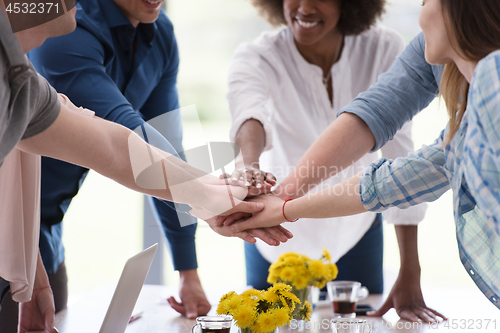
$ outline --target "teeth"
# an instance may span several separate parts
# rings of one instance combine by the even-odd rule
[[[143,0],[150,4],[156,5],[157,4],[161,2],[162,0],[153,1],[151,0]]]
[[[318,21],[314,22],[308,22],[302,21],[299,19],[297,19],[298,24],[303,27],[306,28],[310,28],[315,27],[319,23]]]

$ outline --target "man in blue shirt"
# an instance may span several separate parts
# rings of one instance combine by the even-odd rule
[[[75,103],[95,111],[97,116],[123,125],[133,130],[147,121],[165,113],[180,108],[176,86],[179,58],[172,23],[161,10],[164,1],[122,0],[84,0],[79,4],[76,16],[77,28],[72,34],[49,40],[41,47],[32,51],[29,56],[37,70],[60,92],[65,94]],[[52,280],[57,310],[65,309],[67,300],[67,279],[64,264],[64,248],[62,242],[62,220],[72,199],[77,193],[88,171],[84,168],[48,158],[42,158],[42,194],[40,247],[44,264]],[[210,308],[196,271],[197,265],[194,236],[197,224],[181,227],[176,211],[160,200],[152,198],[170,246],[174,268],[179,271],[181,284],[179,293],[182,304],[172,299],[168,300],[175,309],[190,318],[207,313]],[[169,128],[160,131],[168,134],[167,140],[180,152],[182,135],[179,111],[170,117]],[[196,222],[194,218],[185,216],[192,221],[183,221],[183,225]]]

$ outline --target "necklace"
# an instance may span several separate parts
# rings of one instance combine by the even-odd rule
[[[334,62],[332,63],[336,63],[339,59],[338,59],[340,55],[341,47],[343,39],[343,35],[339,40],[338,42],[336,51],[334,57]],[[327,75],[322,77],[323,84],[327,89],[328,87],[328,83],[331,77],[331,67],[330,69],[327,74]]]

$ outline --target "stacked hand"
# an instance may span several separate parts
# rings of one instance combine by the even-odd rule
[[[253,167],[249,167],[244,169],[236,169],[231,175],[225,174],[220,177],[223,178],[230,178],[233,183],[236,183],[240,181],[244,181],[245,186],[249,188],[249,191],[253,191],[254,194],[250,194],[251,196],[256,195],[263,194],[268,192],[272,186],[276,185],[276,177],[272,174]]]
[[[212,179],[204,180],[208,190],[205,200],[201,205],[193,207],[193,209],[188,212],[192,215],[206,221],[214,231],[224,236],[233,237],[238,237],[250,243],[255,243],[257,237],[270,245],[278,245],[293,237],[291,233],[277,224],[273,226],[265,226],[257,228],[244,227],[237,231],[234,227],[217,223],[217,219],[224,217],[233,216],[232,221],[238,216],[238,219],[251,217],[265,208],[264,200],[258,194],[269,193],[272,186],[268,181],[264,181],[259,189],[255,187],[256,183],[252,183],[249,187],[245,185],[246,181],[242,179],[237,180],[225,178],[222,178],[216,181]],[[265,178],[274,183],[274,176],[267,173]],[[249,200],[244,198],[255,197],[255,199]],[[221,200],[221,198],[229,198],[230,198]]]

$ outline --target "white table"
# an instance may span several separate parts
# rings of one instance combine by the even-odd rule
[[[374,328],[374,332],[391,332],[395,331],[406,332],[467,332],[471,333],[500,332],[500,311],[485,298],[478,289],[468,290],[423,288],[427,305],[436,309],[450,318],[448,324],[431,325],[400,320],[393,309],[382,318],[366,318]],[[168,304],[165,300],[168,296],[177,294],[177,290],[170,287],[145,285],[138,300],[136,308],[143,311],[142,317],[128,325],[126,333],[188,333],[196,322],[178,315]],[[56,326],[61,333],[98,332],[114,290],[113,286],[99,288],[56,316]],[[313,313],[312,320],[304,331],[313,333],[326,332],[332,332],[328,323],[332,316],[332,305],[324,303],[317,307]],[[381,305],[385,296],[377,295],[371,295],[362,303],[368,303],[377,308]],[[211,313],[215,313],[216,305],[220,296],[227,291],[215,291],[209,292],[209,300],[213,305]],[[297,329],[285,328],[280,328],[279,333],[297,332]],[[489,319],[489,328],[484,328]],[[482,324],[482,328],[478,329],[478,324]]]

